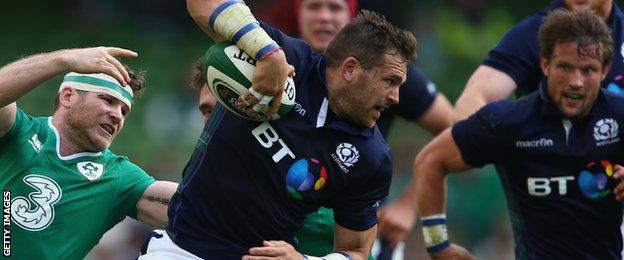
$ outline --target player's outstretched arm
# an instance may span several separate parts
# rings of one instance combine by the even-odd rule
[[[453,108],[446,96],[441,93],[437,93],[435,99],[432,104],[422,116],[418,119],[416,123],[423,128],[429,132],[434,135],[438,135],[443,131],[448,128],[453,124]]]
[[[376,232],[376,225],[365,231],[353,231],[336,224],[335,233],[334,253],[322,257],[314,256],[304,255],[296,251],[293,246],[286,242],[282,241],[263,241],[263,245],[259,247],[254,247],[249,250],[249,255],[243,256],[242,260],[259,260],[272,259],[299,260],[303,259],[314,260],[330,259],[335,260],[360,260],[368,259],[368,255],[373,244]]]
[[[167,181],[157,181],[147,187],[143,194],[137,203],[137,218],[138,220],[155,228],[163,228],[168,221],[167,212],[168,206],[173,195],[178,187],[178,183]]]
[[[363,231],[357,231],[351,230],[336,224],[334,236],[334,251],[349,255],[351,260],[363,260],[368,259],[369,254],[373,245],[377,232],[377,224],[367,230]]]
[[[504,99],[510,96],[517,87],[515,81],[507,74],[499,70],[486,65],[482,65],[477,68],[468,81],[462,93],[455,104],[454,115],[455,122],[465,119],[472,114],[485,105],[498,100]]]
[[[228,40],[234,43],[241,49],[258,61],[252,80],[252,88],[241,96],[237,103],[241,108],[245,108],[247,113],[260,110],[261,106],[270,104],[267,114],[275,114],[278,109],[286,80],[289,75],[294,75],[294,68],[287,63],[285,55],[278,44],[262,29],[248,7],[242,2],[231,0],[187,0],[187,7],[190,14],[199,26],[216,42]],[[269,103],[274,98],[277,102]]]
[[[475,259],[466,250],[459,246],[455,245],[449,243],[445,222],[446,184],[446,175],[450,172],[459,172],[467,170],[470,168],[463,160],[449,128],[442,133],[428,144],[417,156],[413,168],[413,176],[414,194],[404,194],[404,196],[410,196],[402,199],[408,201],[415,201],[422,220],[423,234],[428,251],[433,259]]]
[[[187,7],[188,11],[191,16],[196,22],[201,29],[205,32],[216,42],[220,42],[225,40],[226,38],[222,36],[215,32],[213,28],[209,24],[209,20],[212,15],[219,6],[228,1],[229,0],[187,0]]]
[[[0,136],[2,136],[9,130],[12,125],[14,120],[16,107],[14,102],[44,82],[57,75],[71,71],[82,73],[105,73],[111,75],[125,86],[130,79],[128,74],[116,57],[137,57],[136,53],[132,51],[119,48],[109,47],[95,47],[97,48],[75,49],[69,49],[34,55],[16,61],[5,66],[0,69]]]
[[[259,260],[272,259],[295,260],[300,260],[305,258],[301,253],[297,252],[293,246],[285,241],[280,241],[273,240],[271,241],[264,241],[262,246],[250,248],[249,255],[242,256],[242,260]]]
[[[403,196],[385,205],[379,210],[378,215],[379,220],[378,227],[379,234],[385,239],[387,239],[392,248],[399,242],[404,240],[413,228],[416,216],[416,207],[414,199],[408,199],[414,197],[415,187],[412,180],[406,187]],[[443,94],[438,93],[434,101],[427,111],[418,119],[417,124],[436,136],[453,124],[453,109],[447,98]]]

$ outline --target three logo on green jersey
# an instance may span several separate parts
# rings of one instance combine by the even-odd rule
[[[22,181],[37,191],[29,193],[27,197],[19,196],[14,198],[11,203],[11,217],[13,221],[23,228],[30,231],[39,231],[45,229],[53,220],[55,216],[55,211],[53,205],[61,199],[62,192],[58,184],[53,180],[45,176],[31,174],[24,177]]]

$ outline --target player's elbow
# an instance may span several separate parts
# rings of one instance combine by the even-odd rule
[[[186,2],[188,11],[191,17],[203,28],[209,20],[211,14],[216,7],[214,5],[215,1],[207,0],[187,0]]]

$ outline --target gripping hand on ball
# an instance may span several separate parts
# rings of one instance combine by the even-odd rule
[[[280,49],[261,59],[258,63],[252,78],[252,83],[253,93],[249,90],[240,96],[237,105],[246,108],[245,112],[249,114],[260,111],[262,106],[268,106],[267,110],[262,112],[268,115],[274,115],[278,110],[284,89],[285,84],[288,76],[294,76],[294,67],[287,63],[284,52]]]

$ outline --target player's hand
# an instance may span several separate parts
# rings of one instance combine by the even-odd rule
[[[378,215],[379,220],[378,227],[379,236],[385,238],[389,243],[391,247],[395,247],[397,243],[404,240],[406,236],[410,233],[414,225],[416,213],[413,205],[407,205],[403,200],[396,200],[384,206],[379,210]]]
[[[460,246],[455,244],[451,244],[449,247],[443,250],[433,254],[430,254],[432,260],[472,260],[476,259],[476,257],[472,255],[464,248]]]
[[[269,259],[292,260],[303,260],[303,255],[295,250],[293,246],[286,242],[282,241],[263,241],[263,247],[254,247],[249,250],[250,255],[246,255],[241,258],[244,260],[260,260]]]
[[[123,85],[127,85],[130,80],[128,73],[121,63],[116,58],[121,57],[134,58],[139,56],[135,51],[113,47],[93,47],[95,48],[74,49],[70,49],[59,51],[60,61],[66,66],[68,71],[87,74],[88,73],[104,73],[109,75],[116,79]]]
[[[616,164],[614,167],[614,173],[613,178],[621,180],[620,181],[620,183],[615,187],[614,191],[615,197],[617,201],[622,201],[624,198],[624,167]]]
[[[252,88],[256,93],[248,91],[238,98],[237,106],[246,108],[246,113],[251,114],[255,111],[260,111],[262,106],[270,105],[265,113],[268,115],[274,115],[278,110],[286,81],[288,76],[294,76],[295,71],[293,66],[289,65],[286,60],[285,54],[281,49],[270,54],[263,59],[257,62],[255,70],[252,79]]]

